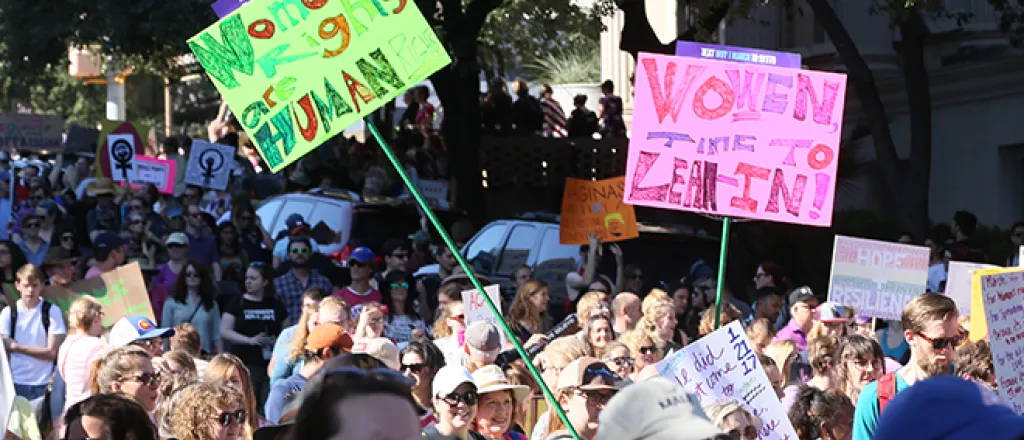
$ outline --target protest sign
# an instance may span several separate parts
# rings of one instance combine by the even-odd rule
[[[655,365],[660,375],[676,382],[688,392],[694,394],[703,406],[726,401],[734,401],[761,420],[762,426],[758,434],[758,439],[794,439],[798,438],[780,401],[762,366],[759,362],[740,322],[734,321],[683,348]]]
[[[718,45],[686,41],[677,41],[675,54],[678,56],[707,59],[713,59],[743,63],[757,64],[797,69],[801,69],[801,55],[797,53],[780,52],[749,48]]]
[[[80,126],[76,124],[69,124],[68,129],[67,136],[65,140],[64,152],[67,154],[83,154],[94,155],[97,149],[97,142],[101,132],[97,129]]]
[[[927,291],[927,275],[930,248],[836,235],[835,239],[828,300],[854,308],[858,314],[889,320],[899,320],[906,304],[914,297]]]
[[[198,140],[194,140],[192,146],[185,176],[185,183],[211,189],[224,190],[230,178],[235,156],[235,148],[225,145]]]
[[[413,1],[367,0],[356,3],[315,0],[287,4],[274,0],[252,0],[190,39],[188,44],[227,103],[239,116],[239,120],[271,170],[277,172],[351,125],[450,63],[450,58]]]
[[[0,343],[0,426],[5,432],[5,439],[7,428],[9,425],[10,416],[13,409],[16,392],[15,390],[7,353],[4,344]]]
[[[1016,268],[998,268],[994,269],[978,269],[970,271],[971,277],[971,309],[972,313],[969,319],[969,339],[975,342],[985,339],[988,335],[988,326],[985,311],[987,307],[984,300],[981,277],[988,275],[1012,272],[1020,269]]]
[[[977,263],[954,261],[950,261],[948,267],[948,274],[944,293],[956,302],[959,312],[963,316],[969,316],[971,309],[971,272],[978,269],[995,269],[1000,267],[992,265]]]
[[[625,201],[630,204],[727,216],[820,226],[831,225],[846,83],[846,75],[722,61],[641,53],[637,68],[633,122],[625,178]]]
[[[1019,414],[1024,414],[1024,305],[1024,269],[1014,268],[997,273],[980,275],[980,284],[984,305],[984,314],[988,327],[993,362],[1000,396]]]
[[[462,292],[465,322],[467,326],[473,322],[478,321],[486,321],[494,325],[498,328],[501,328],[497,318],[489,309],[482,295],[475,289],[470,289]],[[501,307],[500,286],[495,284],[484,287],[486,293],[501,313]]]
[[[161,194],[174,194],[176,162],[173,160],[167,160],[138,155],[133,158],[133,164],[129,174],[129,178],[132,188],[140,188],[142,184],[149,183],[154,185]]]
[[[46,286],[43,292],[43,298],[58,306],[66,316],[75,299],[84,295],[92,295],[102,305],[104,314],[103,327],[109,327],[120,318],[130,315],[142,315],[156,321],[149,297],[147,288],[138,263],[134,262],[105,273],[99,277],[78,281],[66,287],[58,286]],[[9,296],[8,300],[11,304],[19,298],[17,290],[4,288],[4,292]]]
[[[145,155],[146,135],[149,131],[148,127],[130,122],[116,121],[105,121],[102,126],[97,144],[96,157],[97,164],[96,171],[96,177],[108,177],[115,181],[120,182],[128,179],[135,155]]]
[[[588,234],[596,234],[604,242],[613,242],[637,238],[639,234],[633,205],[623,202],[624,177],[617,177],[598,181],[567,178],[561,206],[560,229],[560,244],[588,244]]]
[[[52,115],[19,114],[14,113],[0,113],[0,148],[10,148],[40,150],[45,149],[57,149],[61,147],[63,142],[64,122],[60,116]]]

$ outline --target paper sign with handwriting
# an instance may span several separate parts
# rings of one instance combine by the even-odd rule
[[[499,328],[498,319],[491,311],[479,291],[475,289],[462,291],[462,296],[464,307],[464,312],[465,322],[467,325],[476,321],[487,321]],[[496,284],[483,287],[486,293],[501,313],[501,307],[500,286]]]
[[[828,227],[832,220],[837,167],[846,87],[846,75],[713,60],[641,53],[637,67],[634,112],[625,179],[625,201],[630,204],[719,215]]]
[[[141,184],[148,183],[153,184],[161,194],[174,194],[175,181],[176,161],[137,155],[133,158],[133,163],[129,177],[132,188],[140,188]]]
[[[64,122],[60,116],[52,115],[43,115],[8,113],[0,113],[0,147],[5,148],[30,149],[56,149],[61,147],[63,142]]]
[[[995,372],[1000,396],[1019,414],[1024,414],[1024,269],[1016,268],[1011,272],[984,275],[980,276],[985,315],[988,326]]]
[[[929,262],[929,249],[924,247],[836,235],[835,241],[828,299],[841,305],[854,308],[858,314],[889,320],[899,320],[906,304],[914,297],[927,291],[927,274]]]
[[[330,1],[324,0],[251,0],[189,40],[188,44],[216,87],[235,113],[271,170],[277,172],[429,76],[451,62],[449,56],[413,1],[399,0]]]
[[[972,294],[971,285],[971,281],[972,271],[980,269],[995,269],[1000,267],[987,264],[954,261],[950,261],[948,265],[948,274],[944,293],[956,302],[959,312],[963,316],[969,316],[971,309],[971,298]]]
[[[633,239],[639,236],[634,207],[623,201],[624,177],[618,177],[596,181],[567,178],[562,201],[560,221],[560,243],[573,245],[588,244],[588,234],[594,233],[604,242],[612,242]]]
[[[688,392],[695,394],[702,406],[728,401],[734,401],[759,418],[763,424],[758,437],[763,440],[774,439],[794,439],[798,438],[778,397],[756,355],[739,321],[735,321],[692,343],[656,365],[660,375],[676,382]]]

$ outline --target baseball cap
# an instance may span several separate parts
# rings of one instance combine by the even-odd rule
[[[584,356],[573,361],[564,368],[559,375],[556,389],[561,390],[571,388],[577,388],[581,390],[618,390],[621,379],[603,362],[595,358]]]
[[[501,337],[496,327],[492,324],[486,321],[477,321],[470,324],[465,331],[465,345],[467,349],[471,348],[483,352],[493,352],[501,349]]]
[[[189,245],[189,239],[187,235],[183,232],[175,232],[170,234],[166,240],[166,245],[170,245],[172,244],[185,246]]]
[[[674,382],[661,377],[656,377],[628,386],[616,394],[605,406],[599,415],[600,427],[597,434],[596,440],[704,440],[723,433],[708,419],[695,395],[688,393]]]
[[[360,263],[365,265],[372,264],[375,259],[375,255],[372,250],[366,247],[361,246],[353,250],[350,255],[349,260],[350,261],[354,260]]]
[[[812,291],[808,286],[802,286],[795,289],[790,293],[789,298],[789,305],[791,306],[801,302],[805,302],[813,300],[817,300]]]
[[[317,352],[327,348],[339,348],[344,352],[351,352],[352,348],[354,344],[352,339],[340,325],[332,322],[317,325],[308,335],[305,346],[306,351]]]
[[[108,336],[108,343],[112,349],[128,345],[137,340],[142,340],[163,337],[168,337],[173,336],[175,332],[172,328],[159,328],[149,318],[140,315],[124,316],[116,322],[111,329]]]
[[[106,260],[112,250],[118,249],[127,243],[116,233],[107,231],[109,232],[102,232],[96,236],[93,242],[93,247],[96,258],[98,261]]]
[[[849,322],[849,320],[846,316],[846,309],[841,305],[835,302],[827,301],[819,305],[817,309],[819,314],[819,321],[826,323],[830,323]]]
[[[286,226],[289,231],[293,231],[300,227],[308,227],[308,225],[301,214],[294,213],[290,215],[286,218]]]
[[[447,365],[439,369],[432,382],[432,392],[434,397],[446,396],[456,390],[462,383],[469,383],[477,387],[472,375],[465,367],[454,365]]]
[[[875,440],[890,440],[911,438],[946,439],[964,439],[1017,440],[1024,432],[1024,416],[1019,415],[1002,401],[998,395],[979,384],[953,376],[936,376],[917,383],[896,395],[879,418],[874,437]]]
[[[389,369],[398,370],[400,367],[399,352],[397,347],[393,342],[386,338],[370,338],[368,339],[362,339],[354,343],[351,349],[351,353],[364,353],[370,355],[384,363]]]

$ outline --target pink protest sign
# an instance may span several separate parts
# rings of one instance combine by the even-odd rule
[[[157,188],[160,193],[167,194],[174,194],[176,163],[174,160],[168,160],[136,155],[133,160],[132,168],[129,171],[129,178],[132,188],[140,188],[142,183],[151,183]]]
[[[629,204],[721,215],[820,226],[831,225],[842,120],[846,90],[846,76],[840,74],[713,60],[641,53],[637,67],[632,133],[629,146],[624,199]]]

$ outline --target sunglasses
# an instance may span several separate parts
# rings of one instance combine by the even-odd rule
[[[605,392],[576,389],[576,393],[585,399],[588,405],[592,407],[595,407],[607,404],[613,396],[613,394],[606,391]]]
[[[407,290],[409,288],[409,284],[406,282],[402,282],[398,283],[391,283],[389,287],[393,290],[399,289],[403,289]]]
[[[963,335],[958,333],[955,337],[939,338],[931,338],[918,331],[916,334],[926,341],[930,343],[935,350],[942,350],[949,346],[956,347],[962,343],[963,339]]]
[[[352,268],[357,268],[368,267],[369,265],[370,264],[363,263],[357,260],[351,260],[348,265]]]
[[[401,365],[400,371],[404,372],[409,371],[416,374],[420,373],[426,368],[426,364],[420,363],[416,364],[405,364]]]
[[[231,412],[221,412],[218,417],[214,418],[222,425],[220,426],[226,427],[233,423],[241,424],[245,422],[248,414],[245,410],[239,410]]]
[[[137,381],[144,386],[152,388],[159,385],[160,377],[160,372],[147,372],[125,378],[119,379],[123,381],[129,380],[133,380]]]
[[[470,407],[477,404],[479,400],[479,395],[476,391],[470,390],[463,394],[451,393],[441,398],[449,405],[452,406],[456,406],[463,402]]]
[[[741,429],[733,429],[729,431],[722,437],[731,440],[757,440],[759,436],[757,428],[749,425]]]
[[[301,255],[309,254],[310,253],[310,249],[305,247],[302,247],[298,248],[294,248],[290,249],[290,253],[292,254]]]
[[[72,235],[65,235],[61,237],[60,240],[66,242],[73,242],[74,240],[74,236]]]
[[[459,315],[453,315],[449,316],[449,319],[453,319],[464,323],[465,317],[464,313]]]
[[[635,360],[631,357],[625,356],[621,356],[623,357],[618,357],[607,360],[620,367],[631,367],[635,364]]]
[[[653,345],[651,346],[645,346],[639,347],[638,351],[642,354],[646,355],[647,354],[652,354],[656,352],[657,348],[657,347]]]

